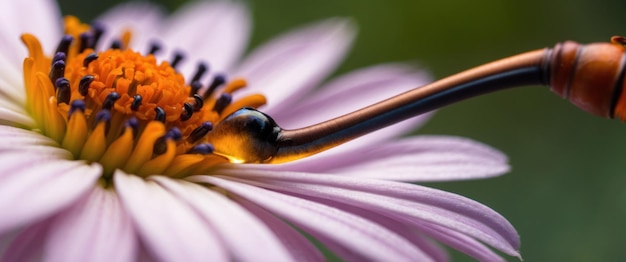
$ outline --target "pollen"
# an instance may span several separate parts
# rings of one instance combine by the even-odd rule
[[[60,146],[71,152],[75,159],[100,163],[104,170],[103,178],[109,177],[117,170],[141,176],[156,174],[181,177],[211,169],[228,162],[227,158],[213,153],[213,145],[206,140],[213,127],[230,114],[245,106],[255,108],[266,104],[264,95],[255,94],[233,101],[233,94],[246,86],[246,80],[238,78],[228,81],[225,75],[213,73],[204,86],[201,81],[210,69],[205,63],[199,63],[196,72],[187,79],[175,68],[185,56],[179,53],[174,54],[172,61],[158,61],[154,55],[161,47],[153,44],[146,55],[129,48],[132,34],[126,31],[106,48],[96,48],[105,29],[100,25],[88,25],[71,16],[65,18],[65,33],[53,54],[45,54],[37,37],[25,33],[22,38],[30,54],[24,61],[24,79],[26,95],[26,106],[37,125],[34,129],[58,142]]]

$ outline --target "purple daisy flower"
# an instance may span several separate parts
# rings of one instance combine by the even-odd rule
[[[497,212],[466,197],[406,182],[444,181],[483,178],[499,175],[509,170],[506,157],[495,149],[467,139],[443,136],[396,137],[426,122],[427,114],[373,133],[316,155],[284,164],[236,164],[213,152],[205,137],[224,117],[242,107],[258,107],[285,127],[299,127],[331,118],[429,82],[428,74],[403,64],[386,64],[367,68],[324,82],[347,52],[356,31],[351,21],[337,18],[315,23],[278,37],[242,57],[250,30],[249,12],[242,3],[229,1],[200,1],[191,3],[167,18],[159,8],[145,3],[123,4],[108,12],[90,26],[73,17],[61,18],[56,3],[48,0],[5,1],[0,6],[0,138],[0,261],[124,261],[147,260],[172,261],[321,261],[326,259],[318,247],[323,246],[347,261],[444,261],[448,258],[440,243],[487,262],[503,260],[494,249],[508,255],[518,256],[519,238],[513,226]]]

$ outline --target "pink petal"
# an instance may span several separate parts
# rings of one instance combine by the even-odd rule
[[[101,168],[98,164],[88,165],[80,161],[71,161],[60,159],[48,158],[44,155],[40,156],[36,155],[35,152],[20,152],[0,153],[0,162],[4,163],[0,168],[0,214],[0,234],[20,226],[29,224],[49,216],[74,203],[92,188],[101,174]]]
[[[58,145],[55,141],[36,132],[10,126],[0,125],[0,140],[4,142],[0,144],[0,157],[17,158],[19,163],[35,158],[40,160],[47,159],[64,159],[68,160],[73,159],[71,153],[64,149],[57,147]],[[20,159],[21,156],[10,156],[14,153],[25,154],[30,154],[32,156]],[[4,175],[12,175],[9,173],[4,174],[0,173],[0,178]],[[7,162],[7,164],[15,164],[16,162]]]
[[[50,220],[46,220],[39,223],[36,223],[28,226],[17,234],[12,240],[10,244],[3,253],[0,253],[0,261],[42,261],[43,246],[45,243],[46,238],[45,238],[50,226]]]
[[[0,106],[0,125],[10,125],[25,126],[32,127],[36,125],[33,119],[29,117],[26,113],[21,110],[17,111],[9,108]]]
[[[423,221],[452,229],[478,239],[510,255],[518,255],[519,238],[514,228],[504,217],[487,207],[470,199],[447,192],[411,184],[371,179],[304,173],[284,172],[250,171],[220,171],[228,175],[247,179],[249,183],[270,189],[296,193],[318,198],[326,199],[362,208],[386,215],[400,221],[411,224]]]
[[[263,220],[277,236],[287,248],[295,259],[295,261],[325,261],[325,258],[315,246],[299,232],[289,225],[272,214],[246,200],[246,201],[239,202],[259,218]]]
[[[106,190],[97,185],[86,198],[60,214],[53,220],[48,237],[45,244],[44,259],[50,261],[135,261],[137,257],[137,242],[130,218],[121,205],[117,195],[111,190]]]
[[[165,35],[164,41],[172,48],[186,51],[187,61],[181,64],[180,70],[185,76],[190,77],[194,74],[197,64],[201,60],[207,62],[212,72],[226,72],[242,54],[246,47],[251,29],[250,15],[245,5],[237,1],[196,1],[184,6],[179,10],[167,21],[163,35]]]
[[[114,40],[119,40],[124,31],[129,30],[132,34],[130,47],[137,51],[141,52],[149,49],[149,41],[154,40],[155,36],[159,34],[164,14],[164,10],[158,6],[145,2],[132,2],[118,5],[104,13],[95,20],[105,26],[105,31],[100,40],[98,48],[108,48]]]
[[[156,176],[151,178],[194,209],[208,224],[210,224],[236,261],[291,261],[292,259],[286,246],[281,241],[264,223],[236,203],[220,194],[201,186],[191,183],[185,181],[175,180],[163,177]]]
[[[239,196],[255,203],[304,230],[314,235],[321,235],[338,243],[355,253],[373,260],[390,261],[408,261],[417,256],[420,252],[404,239],[382,227],[369,221],[334,208],[303,199],[274,192],[241,183],[208,176],[193,177],[193,181],[210,183],[223,188]]]
[[[211,229],[191,208],[153,181],[145,180],[133,175],[128,175],[118,170],[114,175],[114,183],[123,205],[130,214],[141,240],[145,247],[156,260],[165,261],[226,261],[227,259],[215,234]]]
[[[13,103],[14,107],[8,107],[6,108],[22,112],[25,101],[25,93],[23,85],[22,72],[22,65],[23,57],[19,64],[10,63],[10,56],[0,52],[0,73],[0,99]],[[24,46],[22,49],[27,50]]]
[[[348,20],[336,19],[329,19],[283,35],[256,49],[231,75],[246,77],[249,87],[236,95],[241,96],[252,93],[263,93],[268,99],[268,105],[262,109],[271,115],[291,107],[333,71],[347,52],[355,33],[353,26]]]
[[[9,59],[10,63],[20,69],[24,57],[26,57],[27,53],[21,42],[20,37],[22,33],[30,33],[38,37],[46,52],[51,53],[56,47],[56,42],[60,39],[61,29],[62,29],[59,9],[55,1],[51,0],[34,0],[30,1],[3,1],[0,5],[0,24],[5,25],[0,32],[0,51]]]
[[[372,145],[368,148],[364,148],[357,154],[349,155],[342,159],[342,164],[329,162],[337,168],[327,168],[328,172],[353,176],[402,181],[447,181],[486,178],[500,175],[509,171],[507,157],[499,151],[480,143],[465,138],[442,136],[417,136],[388,142],[381,145]]]

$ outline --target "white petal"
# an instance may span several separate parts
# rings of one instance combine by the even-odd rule
[[[197,64],[200,60],[208,62],[211,71],[222,73],[229,69],[232,65],[241,55],[247,44],[250,33],[251,23],[249,18],[250,14],[245,5],[236,1],[198,1],[184,6],[179,10],[168,20],[164,31],[165,41],[171,48],[178,49],[185,51],[187,61],[181,64],[180,71],[189,78],[193,74]]]
[[[224,261],[219,250],[219,241],[211,229],[191,208],[153,181],[145,180],[133,175],[128,175],[118,170],[114,175],[114,183],[124,206],[131,216],[135,227],[144,246],[156,260],[165,261]]]
[[[0,33],[0,51],[9,59],[11,63],[19,68],[27,52],[20,40],[21,33],[30,33],[36,36],[41,42],[45,52],[50,53],[56,48],[56,43],[60,38],[62,29],[59,9],[54,0],[33,0],[31,1],[3,1],[0,7],[0,24],[4,25]]]
[[[263,222],[241,207],[235,202],[213,191],[195,184],[183,181],[177,181],[162,177],[151,177],[151,178],[188,204],[208,222],[220,237],[236,261],[288,261],[292,260],[288,252],[283,244]]]
[[[0,253],[0,261],[41,261],[42,259],[43,246],[45,242],[45,238],[50,226],[50,219],[27,226],[22,230],[20,230],[7,248],[4,253]]]
[[[4,107],[0,107],[0,125],[14,125],[25,126],[29,127],[36,126],[34,120],[23,112],[17,111]]]
[[[516,255],[519,247],[519,238],[513,226],[501,215],[487,207],[470,199],[450,193],[430,188],[404,183],[385,181],[374,179],[356,178],[328,175],[286,172],[246,171],[239,170],[238,172],[226,171],[220,171],[232,176],[255,180],[247,180],[251,184],[283,192],[291,192],[338,202],[362,208],[386,215],[409,224],[424,222],[440,225],[468,235],[478,239],[508,254]]]
[[[338,163],[326,162],[337,167],[336,169],[328,168],[328,172],[361,177],[375,178],[389,180],[420,182],[429,181],[447,181],[486,178],[500,175],[509,171],[506,156],[499,151],[480,143],[465,138],[441,136],[415,136],[365,148],[357,154],[349,155],[341,159],[341,165]]]
[[[388,261],[409,261],[420,252],[404,239],[380,226],[369,221],[334,208],[303,199],[274,192],[241,183],[208,176],[194,177],[194,180],[213,184],[223,188],[243,198],[253,202],[304,230],[314,235],[318,234],[337,242],[356,253],[373,260]]]
[[[12,152],[10,153],[0,153],[0,162],[4,163],[0,168],[0,214],[0,234],[14,228],[40,220],[63,209],[76,201],[86,193],[94,185],[101,174],[101,166],[94,164],[89,166],[80,161],[71,161],[59,159],[47,159],[29,152],[24,153]]]
[[[132,2],[118,5],[105,13],[94,20],[105,26],[105,31],[100,40],[98,48],[108,48],[114,40],[119,40],[123,32],[129,29],[132,34],[130,47],[139,52],[148,50],[149,46],[149,41],[159,34],[158,30],[162,27],[161,21],[163,20],[164,10],[158,6],[145,2]]]
[[[137,242],[130,218],[121,205],[117,195],[111,190],[107,190],[97,185],[87,197],[59,215],[53,221],[45,244],[44,255],[44,260],[52,261],[135,261],[137,257]]]
[[[333,71],[346,53],[355,34],[353,26],[348,20],[336,19],[330,19],[300,29],[281,36],[256,49],[252,53],[232,75],[246,77],[249,87],[236,95],[241,96],[252,93],[263,93],[268,99],[268,105],[262,109],[270,115],[290,107],[319,83]]]
[[[10,60],[11,58],[0,51],[0,98],[9,102],[11,102],[17,106],[23,107],[25,100],[25,95],[22,64],[24,57],[16,64],[11,63]],[[26,49],[24,46],[23,48],[25,51]]]

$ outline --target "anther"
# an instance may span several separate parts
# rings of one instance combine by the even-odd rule
[[[188,135],[187,142],[190,143],[194,143],[200,140],[201,139],[213,129],[213,125],[212,123],[207,121],[202,123],[201,126],[193,130],[189,136]]]
[[[95,79],[94,76],[90,75],[85,75],[87,76],[82,77],[79,83],[78,89],[79,93],[83,96],[86,96],[88,93],[88,89],[90,85],[94,80]]]
[[[195,112],[200,111],[204,104],[204,101],[202,97],[198,94],[194,94],[193,96],[194,100],[194,104],[193,106]]]
[[[225,76],[221,74],[217,74],[213,79],[203,96],[205,100],[209,98],[217,88],[218,87],[222,85],[226,82],[226,78]]]
[[[55,52],[56,53],[62,53],[67,54],[70,46],[73,40],[73,37],[70,35],[64,35],[59,43]]]
[[[197,67],[197,68],[196,72],[192,78],[190,83],[192,83],[200,80],[200,79],[208,69],[208,67],[205,63],[201,62],[200,62]]]
[[[213,106],[213,111],[220,113],[232,102],[232,97],[230,94],[226,93],[222,93],[215,103],[214,108]]]
[[[58,78],[55,82],[55,88],[57,91],[57,104],[63,103],[68,104],[69,104],[71,96],[71,92],[70,83],[66,78]]]
[[[175,127],[171,129],[164,135],[164,136],[156,140],[154,145],[153,148],[153,154],[158,155],[165,153],[167,149],[167,146],[166,141],[170,139],[177,141],[181,139],[182,135],[179,129]]]
[[[184,58],[184,56],[182,52],[178,52],[178,51],[174,53],[174,56],[170,64],[170,65],[172,68],[176,68],[176,67]]]
[[[132,111],[138,111],[138,110],[142,103],[142,96],[140,95],[135,95],[134,97],[133,95],[133,100],[130,107]]]
[[[116,92],[110,92],[106,97],[102,105],[102,108],[107,110],[111,110],[113,108],[115,101],[117,101],[120,97],[120,95]]]
[[[52,66],[55,62],[60,61],[64,61],[65,63],[66,59],[66,54],[61,52],[59,52],[55,54],[52,60]]]
[[[92,40],[90,43],[90,48],[95,49],[95,48],[99,41],[105,30],[105,26],[98,22],[95,22],[91,24],[92,34]]]
[[[96,124],[103,121],[108,122],[110,121],[111,115],[110,111],[106,110],[100,110],[96,115]]]
[[[200,81],[193,81],[195,82],[191,82],[190,86],[191,88],[190,92],[190,96],[191,96],[198,93],[199,89],[202,87],[202,83],[201,85]]]
[[[70,109],[68,113],[68,117],[71,117],[73,113],[74,113],[77,111],[85,112],[86,104],[84,100],[78,99],[71,102]]]
[[[193,114],[194,110],[192,105],[189,103],[184,103],[183,107],[185,108],[181,114],[180,119],[181,121],[185,121],[189,119]]]
[[[150,54],[155,55],[160,49],[161,51],[161,45],[159,43],[155,42],[151,42],[148,54]]]
[[[80,42],[80,46],[79,51],[81,53],[90,46],[91,38],[92,40],[92,34],[88,32],[86,32],[79,35]]]
[[[91,62],[96,60],[98,57],[97,53],[94,52],[86,56],[83,61],[83,67],[88,67],[88,66]]]
[[[58,79],[64,76],[65,66],[66,66],[65,61],[61,60],[54,62],[50,71],[49,76],[49,77],[52,82],[52,83],[56,83],[57,79]]]
[[[139,125],[139,121],[134,117],[130,117],[125,123],[125,127],[130,127],[133,131],[133,136],[136,136],[138,131]]]
[[[188,152],[188,153],[193,154],[202,154],[204,155],[213,153],[214,149],[214,147],[212,144],[208,143],[201,143],[203,144],[199,144],[191,148]]]
[[[113,42],[111,44],[110,49],[121,49],[122,45],[122,44],[121,40],[113,40]]]
[[[155,120],[160,122],[165,123],[166,117],[166,113],[163,108],[159,107],[157,107],[153,110],[156,112]]]

